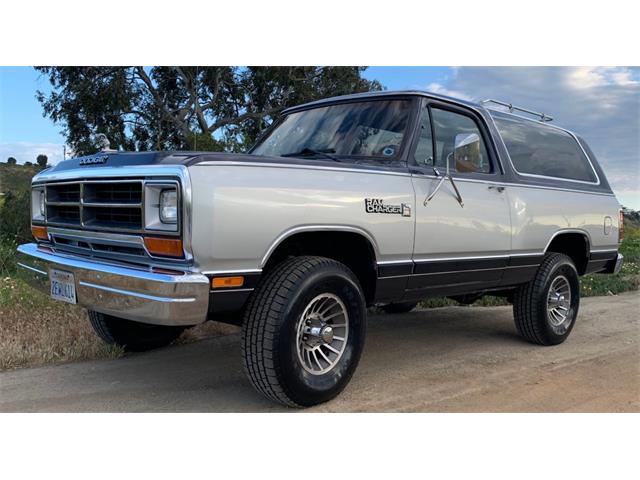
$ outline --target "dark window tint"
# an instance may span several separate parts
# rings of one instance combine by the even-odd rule
[[[419,130],[419,136],[418,141],[414,155],[414,158],[417,165],[424,166],[434,166],[433,147],[433,141],[430,120],[429,111],[426,107],[421,114]]]
[[[549,126],[525,120],[495,116],[494,120],[516,170],[520,173],[538,175],[590,182],[596,182],[597,180],[590,164],[580,146],[572,136],[566,132]]]
[[[450,169],[462,173],[491,173],[491,165],[482,136],[477,124],[471,117],[450,111],[432,108],[432,119],[434,127],[436,153],[435,151],[436,166],[445,168],[448,158]]]

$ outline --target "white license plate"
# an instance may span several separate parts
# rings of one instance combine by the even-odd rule
[[[77,303],[74,277],[73,273],[54,269],[51,269],[49,273],[51,289],[51,297],[55,299],[74,304]]]

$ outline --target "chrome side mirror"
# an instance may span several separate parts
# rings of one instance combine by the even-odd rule
[[[480,163],[480,157],[481,147],[480,138],[477,133],[461,133],[456,135],[454,142],[453,160],[455,164],[456,170],[461,171],[474,172],[478,170],[478,166]]]

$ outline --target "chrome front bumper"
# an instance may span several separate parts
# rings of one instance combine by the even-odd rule
[[[45,251],[32,243],[18,246],[17,262],[21,276],[31,285],[47,294],[50,294],[49,271],[53,268],[73,273],[78,303],[87,308],[118,317],[150,324],[188,326],[204,322],[207,317],[209,297],[209,280],[205,275],[188,273],[181,275],[162,274],[107,264],[78,257]]]

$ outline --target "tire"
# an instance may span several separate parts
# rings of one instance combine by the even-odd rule
[[[155,325],[131,321],[89,310],[88,314],[90,322],[94,330],[101,339],[107,343],[121,347],[126,351],[133,352],[140,352],[162,347],[172,343],[184,331],[186,327]]]
[[[516,327],[520,335],[529,342],[546,346],[560,344],[566,340],[574,326],[578,312],[580,299],[580,289],[578,273],[571,258],[563,254],[551,253],[545,256],[533,280],[519,287],[515,292],[513,302],[513,310]],[[561,298],[554,293],[568,292],[570,299],[564,293]],[[561,314],[565,314],[564,321]]]
[[[328,401],[338,395],[348,383],[357,366],[364,344],[366,329],[366,311],[364,297],[358,279],[345,265],[326,257],[302,256],[285,260],[266,275],[250,299],[245,312],[242,331],[242,347],[245,370],[254,387],[268,398],[290,407],[307,407]],[[313,361],[311,350],[315,353],[317,363]],[[315,334],[307,333],[313,328],[317,329]],[[332,352],[329,346],[341,354]]]
[[[417,302],[401,302],[399,303],[392,303],[384,305],[380,307],[384,312],[391,314],[396,314],[407,313],[413,310],[417,306]]]

